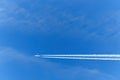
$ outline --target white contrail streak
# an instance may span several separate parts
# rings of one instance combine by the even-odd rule
[[[84,54],[70,55],[64,55],[66,54],[62,55],[54,55],[50,54],[52,55],[35,55],[35,57],[45,58],[49,58],[53,59],[51,58],[62,59],[68,59],[77,60],[75,59],[82,60],[120,60],[120,55],[118,54]]]
[[[79,54],[73,55],[71,54],[69,55],[68,54],[64,55],[66,54],[62,55],[57,54],[59,55],[54,55],[50,54],[52,55],[41,55],[44,56],[60,56],[58,57],[62,56],[71,57],[69,56],[75,57],[79,57],[77,56],[81,57],[79,56],[83,57],[81,56],[86,57],[120,57],[120,55],[118,54]]]
[[[43,57],[46,58],[51,58],[56,59],[54,58],[59,59],[67,59],[78,60],[76,59],[81,60],[120,60],[120,58],[91,58],[83,57],[85,58],[79,57]]]

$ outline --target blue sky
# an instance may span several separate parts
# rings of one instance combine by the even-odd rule
[[[120,79],[119,75],[120,71],[119,72],[120,61],[102,61],[74,60],[52,59],[43,59],[35,58],[34,55],[38,53],[41,54],[120,54],[120,37],[119,39],[120,34],[119,30],[120,22],[120,11],[119,0],[62,0],[34,0],[36,1],[30,0],[0,0],[0,79],[3,80],[41,80],[99,80],[118,80]]]

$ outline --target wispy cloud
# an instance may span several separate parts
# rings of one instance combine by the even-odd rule
[[[0,63],[8,62],[11,61],[15,61],[13,60],[17,61],[21,61],[26,62],[31,61],[35,61],[35,58],[25,54],[16,50],[12,48],[6,47],[8,48],[4,47],[5,48],[1,47],[0,50]]]
[[[78,37],[86,38],[88,39],[95,38],[99,39],[106,38],[114,37],[119,35],[119,28],[118,30],[119,22],[119,11],[113,11],[105,12],[98,14],[94,13],[95,15],[96,16],[92,16],[85,12],[83,11],[82,13],[78,8],[77,15],[75,14],[77,13],[72,13],[68,10],[60,8],[62,7],[60,6],[54,6],[51,4],[45,6],[37,4],[37,6],[35,6],[35,5],[37,2],[37,1],[33,3],[30,7],[30,8],[25,8],[20,5],[16,2],[11,2],[7,0],[3,2],[3,0],[1,1],[1,5],[3,3],[5,6],[2,5],[0,11],[1,12],[0,14],[2,17],[0,20],[1,26],[8,25],[8,26],[6,27],[10,27],[9,25],[14,26],[13,30],[14,29],[18,29],[17,30],[26,32],[35,33],[42,33],[46,34],[53,33],[57,33],[63,35],[63,34],[68,35],[70,35]],[[31,9],[34,6],[35,10],[37,9],[37,12],[31,12]],[[92,18],[87,17],[87,16],[91,16]],[[30,4],[26,2],[26,4],[27,4],[29,5]],[[19,28],[18,25],[21,25]],[[38,8],[39,6],[39,10]]]

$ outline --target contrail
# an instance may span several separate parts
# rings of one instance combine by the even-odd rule
[[[54,55],[50,54],[52,55],[35,55],[35,57],[44,58],[49,58],[53,59],[51,58],[58,59],[68,59],[77,60],[75,59],[82,60],[118,60],[116,61],[120,60],[120,54],[79,54],[73,55],[71,54],[67,55],[69,54],[64,55],[66,54],[62,55],[57,54],[59,55]]]

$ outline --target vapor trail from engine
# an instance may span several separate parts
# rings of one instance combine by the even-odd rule
[[[51,54],[47,55],[35,55],[35,57],[44,58],[57,59],[65,59],[78,60],[118,60],[116,61],[120,60],[120,54],[78,54],[74,55],[70,54],[58,55],[60,54],[56,55],[51,55],[53,54],[49,55]]]

